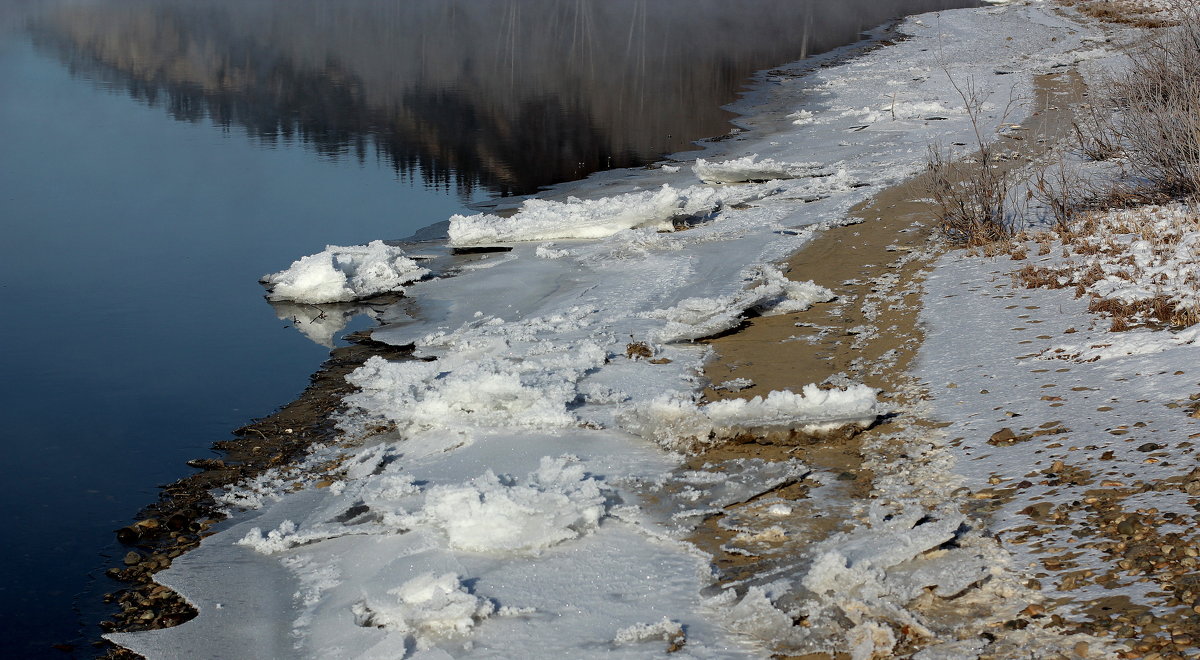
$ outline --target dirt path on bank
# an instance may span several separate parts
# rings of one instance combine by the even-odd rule
[[[740,377],[754,382],[753,388],[735,392],[707,387],[703,395],[710,401],[733,398],[747,398],[780,389],[797,389],[807,383],[840,382],[841,378],[878,387],[902,409],[920,394],[908,372],[920,346],[921,275],[945,248],[936,241],[936,212],[929,198],[927,173],[886,189],[851,210],[850,216],[859,222],[824,231],[787,261],[787,276],[794,281],[812,281],[836,293],[837,301],[794,314],[752,318],[738,332],[709,341],[717,356],[705,366],[705,377],[715,385]],[[1020,166],[1046,153],[1048,147],[1068,136],[1073,118],[1071,108],[1087,96],[1080,76],[1072,72],[1038,77],[1032,115],[1018,129],[1001,138],[1014,155],[1001,166]],[[811,462],[845,469],[855,467],[855,442],[837,451],[824,447],[811,449]]]
[[[716,353],[705,369],[705,377],[713,384],[703,392],[707,401],[764,395],[773,390],[799,390],[804,384],[859,382],[878,388],[896,412],[878,425],[859,434],[821,438],[752,439],[715,448],[690,461],[695,465],[738,458],[797,459],[820,471],[836,474],[842,493],[859,502],[873,497],[876,476],[864,465],[865,447],[870,446],[877,464],[911,460],[897,447],[895,456],[878,456],[890,446],[882,440],[915,428],[933,428],[938,424],[921,418],[916,406],[925,393],[910,372],[923,340],[919,319],[924,274],[945,249],[936,236],[935,210],[929,198],[927,173],[885,190],[851,210],[851,216],[860,222],[824,231],[787,261],[788,278],[797,281],[812,281],[835,292],[837,300],[799,313],[750,319],[738,332],[707,341]],[[1073,119],[1071,109],[1086,98],[1085,86],[1076,72],[1038,77],[1032,115],[1016,129],[1001,137],[1003,147],[1013,152],[1001,167],[1021,167],[1045,154],[1050,146],[1068,137]],[[770,568],[767,559],[726,552],[718,515],[708,521],[690,541],[714,556],[714,563],[724,583],[732,583]],[[791,539],[789,546],[799,548],[853,525],[854,520],[814,517],[805,538]],[[804,501],[810,486],[802,481],[772,495],[796,500],[797,507],[815,507],[818,503]],[[751,387],[736,392],[719,386],[737,378],[754,382]],[[723,515],[736,515],[744,503],[728,507]]]

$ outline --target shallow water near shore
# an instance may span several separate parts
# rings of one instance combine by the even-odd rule
[[[214,3],[201,12],[183,2],[66,3],[26,28],[0,34],[0,123],[9,128],[0,155],[0,207],[8,235],[0,262],[0,303],[35,320],[5,324],[6,449],[15,462],[3,485],[11,539],[0,558],[13,576],[3,584],[4,633],[14,653],[34,658],[79,635],[71,603],[77,593],[112,589],[100,571],[120,560],[111,533],[157,494],[155,486],[181,476],[184,460],[207,455],[209,446],[252,417],[264,415],[297,393],[327,350],[293,330],[262,300],[257,278],[323,246],[404,237],[492,195],[525,193],[602,168],[642,164],[729,129],[722,105],[731,101],[752,72],[844,43],[893,14],[823,16],[822,3],[761,2],[763,11],[726,13],[716,3],[683,13],[679,3],[611,2],[595,14],[561,14],[538,2],[497,3],[494,14],[479,15],[456,3],[410,3],[412,13],[397,15],[388,2],[304,3],[283,15],[277,3]],[[448,46],[473,29],[489,35],[488,48],[447,63]],[[544,45],[504,50],[505,44],[527,43],[538,24],[529,16],[554,16],[559,26]],[[384,64],[407,58],[416,42],[423,57],[406,79]],[[433,23],[452,31],[458,39],[418,38],[410,29]],[[557,71],[527,68],[564,49],[572,54]],[[895,4],[921,10],[966,3],[916,2]],[[576,89],[563,72],[592,72]],[[620,66],[607,66],[604,52],[618,52]],[[90,620],[95,597],[78,601]]]

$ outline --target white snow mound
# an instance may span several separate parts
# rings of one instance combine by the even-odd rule
[[[779,269],[772,266],[761,266],[749,270],[745,276],[753,285],[733,295],[710,298],[689,298],[668,309],[645,312],[642,317],[667,320],[667,324],[654,334],[654,341],[667,343],[693,340],[714,335],[738,326],[747,311],[754,311],[766,315],[782,314],[806,310],[814,304],[833,300],[836,296],[828,289],[810,281],[796,282],[785,277]]]
[[[347,382],[361,389],[343,399],[350,411],[340,419],[343,430],[354,432],[355,427],[364,423],[363,418],[388,420],[400,431],[437,428],[490,428],[504,426],[531,428],[556,428],[574,425],[577,419],[566,407],[579,396],[577,384],[585,371],[603,363],[606,356],[604,348],[590,341],[572,345],[548,344],[543,355],[529,355],[520,361],[491,357],[478,358],[474,353],[456,353],[430,362],[408,361],[390,362],[375,355],[346,377]]]
[[[614,637],[613,643],[619,645],[655,640],[670,642],[683,639],[684,635],[683,625],[664,616],[659,622],[653,624],[639,623],[619,630]]]
[[[470,551],[507,554],[536,554],[553,545],[582,536],[596,529],[606,512],[606,498],[597,480],[586,475],[583,464],[574,457],[543,457],[537,470],[521,484],[510,477],[498,476],[489,470],[481,476],[461,485],[436,486],[428,490],[425,509],[414,515],[408,524],[429,524],[444,530],[451,548]]]
[[[364,246],[327,246],[324,251],[298,259],[286,270],[264,276],[260,281],[269,288],[268,300],[315,304],[352,301],[386,293],[403,293],[403,286],[419,279],[430,272],[405,255],[403,250],[376,240]]]
[[[489,214],[451,216],[449,231],[450,244],[459,246],[566,239],[596,239],[606,237],[627,229],[648,228],[669,231],[674,227],[671,220],[709,214],[726,205],[742,202],[755,195],[755,190],[727,191],[700,186],[677,189],[665,184],[658,190],[633,192],[615,196],[585,200],[572,197],[563,202],[533,198],[526,200],[516,214],[507,218]]]
[[[821,164],[813,162],[799,163],[782,162],[767,158],[760,160],[756,153],[745,157],[718,162],[710,162],[703,159],[697,159],[692,167],[693,172],[702,182],[714,184],[740,183],[799,178],[816,174],[821,171]]]
[[[868,426],[884,411],[877,398],[878,389],[862,385],[854,385],[844,389],[823,390],[814,384],[803,386],[800,394],[789,391],[771,391],[766,398],[759,396],[749,399],[733,399],[715,402],[700,406],[678,395],[665,395],[642,404],[632,406],[620,416],[620,422],[627,430],[658,443],[671,450],[685,450],[698,445],[712,444],[746,431],[779,431],[792,430],[808,433],[822,433],[846,426]]]
[[[405,634],[411,637],[417,649],[422,650],[431,647],[438,638],[469,633],[476,624],[492,615],[496,610],[494,602],[471,594],[462,583],[458,575],[449,573],[438,576],[427,573],[418,576],[387,592],[395,597],[395,602],[370,602],[363,600],[354,604],[351,609],[356,624],[363,627],[373,627]]]

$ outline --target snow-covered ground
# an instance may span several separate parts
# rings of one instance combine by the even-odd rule
[[[349,378],[361,390],[347,398],[338,445],[317,448],[303,466],[277,470],[222,496],[235,515],[224,529],[156,577],[195,604],[200,617],[177,628],[108,637],[150,658],[317,657],[532,657],[764,657],[775,651],[843,650],[866,659],[921,638],[925,657],[970,657],[983,647],[904,609],[927,590],[949,598],[990,576],[1001,586],[1017,576],[993,545],[950,547],[967,521],[960,511],[919,500],[867,507],[858,526],[812,547],[805,568],[725,588],[715,582],[709,558],[686,539],[709,514],[801,479],[819,491],[838,477],[793,461],[730,460],[683,468],[684,455],[738,433],[790,428],[818,433],[870,422],[887,411],[872,388],[852,383],[833,390],[804,386],[739,402],[700,403],[698,372],[707,355],[693,340],[734,328],[747,313],[783,313],[826,303],[830,293],[815,284],[789,282],[774,265],[824,228],[842,224],[852,205],[922,169],[928,142],[962,139],[972,129],[949,75],[991,92],[981,129],[989,131],[1034,109],[1004,116],[1010,99],[1031,97],[1032,76],[1107,55],[1102,36],[1037,2],[926,15],[903,22],[906,39],[831,66],[765,80],[747,131],[689,166],[604,174],[527,202],[512,217],[484,214],[450,219],[452,245],[512,249],[478,254],[332,248],[270,278],[276,297],[306,302],[367,298],[383,280],[402,286],[407,299],[373,339],[414,348],[417,359],[392,363],[375,357]],[[1003,390],[971,381],[1036,362],[1011,360],[1000,337],[969,335],[956,319],[977,313],[979,327],[1000,336],[1009,322],[982,316],[992,284],[962,285],[985,271],[963,260],[938,268],[929,293],[931,333],[924,373],[931,383],[956,380],[959,392]],[[984,470],[972,452],[953,475],[937,466],[896,476],[894,494],[917,482],[972,486]],[[939,395],[933,408],[956,424],[992,422],[991,399],[958,407]],[[786,502],[763,506],[764,520],[789,515]],[[1138,388],[1151,381],[1125,373],[1120,387]],[[1000,362],[968,360],[983,345]],[[1154,398],[1131,391],[1121,401]],[[1088,418],[1080,407],[1068,424]]]
[[[1027,263],[1057,265],[1063,261],[1058,244],[1051,253],[1022,259],[951,256],[939,263],[928,281],[924,317],[928,330],[919,374],[931,391],[933,416],[951,423],[945,431],[965,486],[991,516],[992,527],[1028,585],[1062,601],[1045,613],[1082,624],[1065,628],[1089,631],[1111,630],[1124,639],[1156,641],[1152,649],[1166,653],[1188,649],[1195,655],[1194,587],[1200,476],[1196,471],[1195,444],[1200,435],[1200,329],[1140,328],[1111,332],[1111,318],[1089,312],[1090,293],[1077,298],[1073,288],[1026,288],[1017,274]],[[1195,273],[1200,267],[1196,252],[1174,263]],[[1112,294],[1105,286],[1096,295]]]

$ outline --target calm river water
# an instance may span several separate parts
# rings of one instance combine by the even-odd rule
[[[0,627],[10,657],[65,657],[53,644],[74,644],[76,656],[88,657],[103,592],[118,587],[101,574],[122,555],[111,533],[156,497],[156,486],[183,476],[185,464],[252,418],[268,414],[298,393],[329,350],[290,328],[263,299],[257,279],[327,245],[401,238],[497,196],[527,193],[604,168],[642,165],[730,129],[723,105],[734,100],[753,72],[857,40],[862,31],[900,14],[974,4],[963,0],[494,0],[106,0],[45,2],[6,0],[0,6],[0,267],[2,440],[9,467],[0,483],[6,513],[0,547]]]

